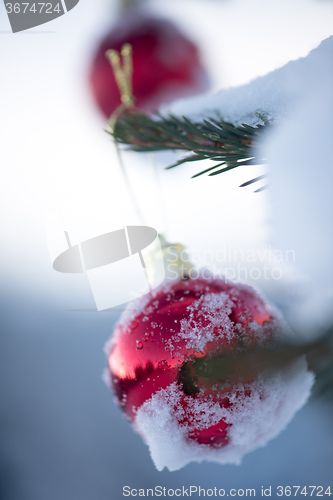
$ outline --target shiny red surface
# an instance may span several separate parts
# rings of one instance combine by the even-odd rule
[[[222,397],[202,373],[196,373],[195,360],[201,359],[209,364],[211,358],[243,347],[244,335],[255,343],[255,334],[248,324],[253,320],[260,324],[270,323],[271,315],[264,302],[252,288],[216,279],[207,280],[201,279],[188,279],[178,281],[171,285],[166,292],[164,286],[158,292],[152,292],[144,308],[133,314],[131,320],[117,325],[114,336],[114,344],[108,359],[110,372],[114,390],[120,405],[131,420],[135,417],[136,410],[156,392],[167,387],[173,382],[177,382],[180,391],[184,396],[181,403],[185,411],[184,421],[178,423],[190,422],[193,416],[187,407],[188,396],[199,399],[209,398],[224,408],[231,406],[228,397]],[[212,327],[213,336],[217,337],[208,343],[203,352],[198,352],[186,346],[186,340],[178,336],[181,328],[181,320],[188,317],[188,307],[207,293],[212,294],[226,292],[234,305],[229,317],[235,324],[234,337],[227,339],[223,337],[223,324],[220,328]],[[228,442],[227,425],[222,421],[205,429],[193,428],[188,437],[200,443],[216,446],[222,446]],[[200,311],[192,317],[195,324]],[[236,325],[243,330],[240,336]],[[250,389],[244,396],[251,396]]]
[[[104,115],[108,118],[121,103],[119,93],[110,64],[105,56],[105,52],[110,49],[120,50],[124,43],[130,43],[133,48],[133,94],[136,99],[135,103],[137,107],[146,111],[152,111],[164,103],[170,102],[176,98],[201,92],[207,88],[207,79],[206,74],[201,64],[196,46],[181,34],[177,28],[167,20],[145,16],[137,13],[125,14],[116,26],[103,38],[94,57],[90,73],[90,84],[97,103]]]

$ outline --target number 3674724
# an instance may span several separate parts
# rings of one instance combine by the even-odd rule
[[[54,6],[50,3],[6,3],[5,5],[7,13],[9,14],[13,13],[17,14],[19,13],[23,14],[30,13],[48,13],[50,14],[56,12],[60,14],[62,10],[59,3]]]

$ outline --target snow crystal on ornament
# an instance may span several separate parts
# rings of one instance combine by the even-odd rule
[[[227,395],[231,405],[225,408],[216,402],[212,403],[209,399],[193,401],[190,396],[186,397],[192,405],[193,417],[191,424],[183,421],[184,412],[181,391],[175,382],[155,394],[139,408],[135,420],[135,427],[149,447],[151,455],[157,469],[162,470],[165,466],[171,471],[177,470],[192,462],[208,461],[223,464],[240,464],[245,454],[259,447],[265,446],[269,440],[277,436],[292,419],[294,415],[307,401],[314,379],[313,375],[307,371],[305,358],[301,358],[292,365],[268,378],[263,375],[250,385],[240,385]],[[208,425],[217,424],[222,418],[228,427],[229,441],[225,446],[215,447],[188,439],[189,433],[194,430],[194,426],[200,429]],[[247,390],[252,393],[247,396]]]
[[[223,336],[228,339],[232,336],[233,330],[233,324],[229,317],[232,311],[233,303],[225,292],[219,294],[209,293],[203,296],[191,304],[188,308],[188,317],[181,320],[181,329],[179,336],[187,340],[186,348],[191,348],[199,352],[204,351],[207,343],[214,340],[214,333],[217,333],[217,329],[223,332]],[[195,312],[197,317],[194,319]]]

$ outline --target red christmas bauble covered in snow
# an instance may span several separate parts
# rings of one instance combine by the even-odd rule
[[[161,104],[167,103],[179,98],[199,93],[207,88],[208,81],[206,73],[201,63],[197,47],[189,40],[169,21],[140,13],[135,10],[130,10],[125,12],[118,22],[102,40],[95,55],[90,72],[90,82],[93,94],[99,107],[106,117],[110,116],[121,103],[119,93],[111,66],[105,55],[107,50],[113,49],[119,52],[125,43],[132,45],[133,51],[133,92],[136,107],[148,112],[159,108]]]
[[[181,279],[163,284],[160,288],[130,305],[117,324],[114,335],[107,348],[110,379],[120,406],[149,446],[157,468],[162,469],[165,465],[172,471],[191,461],[211,460],[221,463],[238,463],[246,452],[265,443],[282,429],[307,398],[313,379],[306,371],[306,362],[302,359],[269,376],[263,377],[254,370],[241,375],[233,370],[231,362],[234,355],[254,346],[266,346],[281,335],[287,328],[279,313],[271,308],[255,290],[248,286],[214,278],[206,279],[202,276],[196,279]],[[298,387],[296,383],[300,373],[304,376]]]

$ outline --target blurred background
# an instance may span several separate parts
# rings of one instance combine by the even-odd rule
[[[112,0],[81,1],[72,11],[48,24],[15,35],[11,33],[4,5],[0,5],[1,117],[0,182],[1,226],[1,410],[1,497],[5,500],[79,500],[121,498],[123,485],[141,489],[158,485],[174,488],[193,484],[207,488],[257,488],[281,485],[330,485],[333,462],[331,404],[323,400],[311,400],[278,438],[245,457],[241,466],[219,466],[215,464],[192,464],[177,472],[157,472],[142,441],[123,418],[102,378],[105,361],[103,349],[121,312],[120,308],[97,312],[86,275],[59,274],[53,271],[44,224],[55,211],[60,213],[73,243],[85,237],[94,236],[136,221],[112,143],[105,131],[106,119],[96,106],[89,83],[89,72],[100,40],[118,22],[119,6]],[[332,33],[333,4],[328,0],[150,0],[145,7],[159,17],[169,19],[189,39],[197,45],[210,80],[209,92],[244,84],[306,54]],[[191,164],[168,172],[163,169],[179,157],[173,152],[155,155],[166,215],[156,209],[161,193],[157,186],[150,156],[125,153],[124,161],[147,222],[167,234],[170,241],[181,241],[192,252],[218,248],[225,244],[233,248],[260,248],[270,241],[268,194],[238,190],[239,184],[251,177],[253,171],[228,173],[213,180],[209,178],[189,179],[195,172]]]

